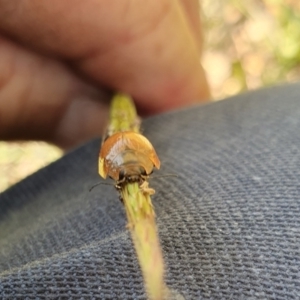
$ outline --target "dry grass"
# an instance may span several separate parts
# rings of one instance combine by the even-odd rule
[[[298,80],[300,73],[300,46],[299,42],[300,34],[300,2],[296,0],[268,0],[260,1],[256,0],[242,1],[233,0],[227,1],[215,1],[203,0],[203,18],[206,31],[206,47],[203,59],[203,63],[208,75],[214,98],[219,99],[247,90],[255,89],[260,87],[273,85],[280,82],[289,82]]]
[[[300,71],[300,2],[296,0],[260,0],[239,1],[235,0],[221,1],[202,0],[203,16],[206,38],[206,44],[203,59],[203,63],[208,75],[214,98],[219,99],[250,89],[273,85],[277,83],[295,81],[299,79]],[[41,143],[17,143],[9,144],[1,142],[0,147],[0,191],[4,190],[11,185],[38,169],[61,156],[61,151],[54,147]]]
[[[45,166],[51,162],[57,159],[62,156],[62,151],[56,147],[42,142],[32,142],[12,143],[0,142],[0,192],[24,178],[30,174],[41,168]]]

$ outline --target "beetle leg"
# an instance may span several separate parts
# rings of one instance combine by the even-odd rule
[[[155,190],[154,189],[149,187],[149,183],[146,181],[144,181],[140,186],[141,191],[145,194],[149,194],[150,196],[154,194],[155,194]]]
[[[122,196],[121,195],[120,193],[119,195],[119,199],[122,204],[124,204],[124,200]]]

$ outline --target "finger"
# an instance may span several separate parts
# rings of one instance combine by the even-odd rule
[[[177,0],[145,1],[132,0],[120,1],[116,0],[88,1],[33,0],[29,1],[9,0],[0,0],[0,28],[12,37],[30,46],[55,56],[63,57],[82,73],[96,81],[118,90],[124,91],[130,94],[144,107],[149,111],[160,111],[207,99],[209,93],[203,70],[199,62],[198,48],[186,17],[182,10],[181,4]]]
[[[200,53],[201,53],[203,45],[203,36],[201,18],[201,12],[200,1],[198,0],[181,0],[181,3],[187,16],[187,19],[191,27],[193,33],[195,37],[195,41],[197,42]]]
[[[64,147],[70,147],[91,137],[102,134],[107,108],[105,103],[95,100],[95,98],[103,99],[104,95],[80,81],[65,67],[57,62],[39,55],[31,53],[0,37],[0,138],[5,140],[20,139],[40,139],[49,141]]]

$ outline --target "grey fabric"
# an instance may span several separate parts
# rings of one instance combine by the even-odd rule
[[[219,102],[153,117],[143,123],[144,133],[154,145],[162,162],[161,174],[176,173],[180,177],[153,179],[150,184],[157,192],[153,198],[167,269],[166,281],[169,287],[179,292],[187,299],[300,299],[300,94],[300,85],[295,84],[248,93]],[[97,161],[100,141],[96,140],[85,145],[19,183],[0,196],[0,299],[145,299],[141,275],[128,232],[125,228],[126,220],[123,208],[113,187],[102,185],[89,193],[88,189],[100,179],[97,173]]]

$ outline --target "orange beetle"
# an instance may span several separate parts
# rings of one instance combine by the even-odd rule
[[[160,168],[160,161],[151,143],[141,134],[131,131],[126,131],[122,132],[118,132],[110,136],[104,141],[100,151],[99,162],[99,173],[104,179],[108,176],[115,180],[117,184],[116,187],[120,187],[120,184],[127,182],[133,182],[137,181],[141,183],[152,173],[154,166],[158,169]]]

